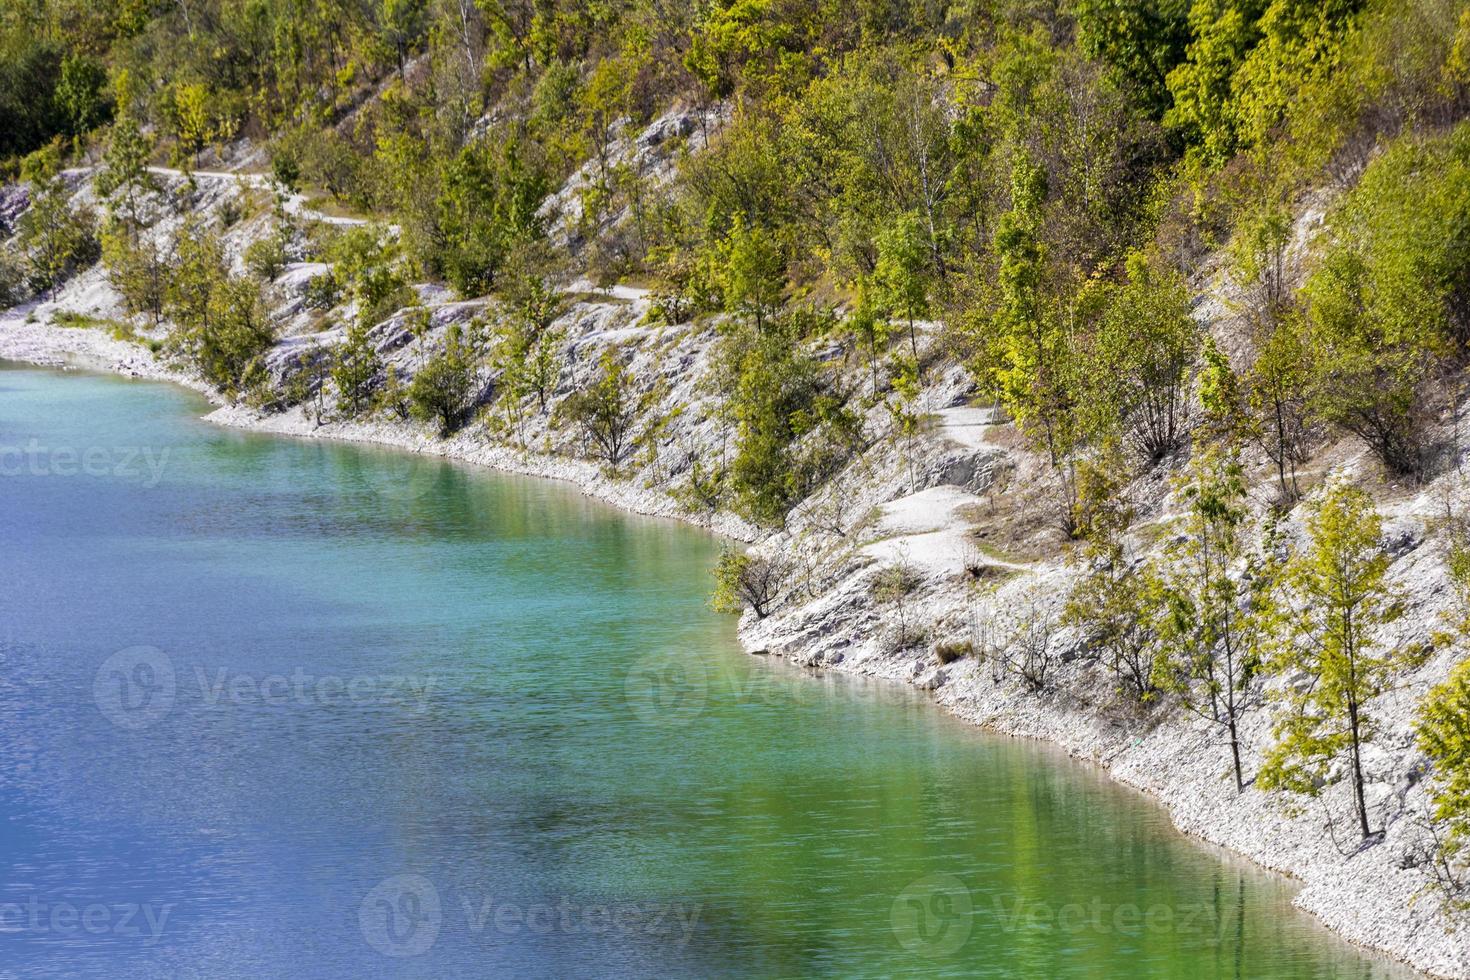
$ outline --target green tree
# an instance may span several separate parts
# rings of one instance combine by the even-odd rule
[[[1116,480],[1110,478],[1117,462],[1106,457],[1085,467],[1080,482],[1093,488],[1079,496],[1091,504],[1091,512],[1075,518],[1088,537],[1081,556],[1088,569],[1076,582],[1066,602],[1063,621],[1082,630],[1089,648],[1101,652],[1109,670],[1119,682],[1119,693],[1140,704],[1152,703],[1159,695],[1157,624],[1155,615],[1159,586],[1154,568],[1135,562],[1127,549],[1126,530],[1133,517],[1132,508],[1119,498]]]
[[[720,247],[720,285],[726,308],[730,312],[748,316],[757,331],[763,331],[769,318],[779,309],[786,280],[784,259],[772,234],[759,226],[748,226],[738,217]]]
[[[931,270],[930,253],[923,236],[923,227],[917,214],[905,213],[880,232],[877,239],[878,259],[874,276],[886,306],[906,317],[912,355],[922,381],[922,363],[917,344],[915,320],[928,314],[929,274]]]
[[[1228,357],[1220,350],[1213,337],[1206,334],[1202,351],[1199,378],[1199,401],[1203,416],[1205,440],[1233,444],[1245,428],[1245,400],[1239,376],[1232,367]]]
[[[539,409],[543,414],[547,413],[549,396],[554,391],[561,372],[562,360],[562,348],[565,338],[565,331],[549,328],[540,331],[526,361],[526,379],[529,387],[536,396]]]
[[[790,21],[779,14],[772,0],[720,0],[702,8],[699,21],[690,37],[688,50],[684,57],[684,67],[701,83],[708,97],[720,100],[735,92],[741,80],[759,84],[772,79],[783,53],[797,48],[797,33]]]
[[[857,281],[857,299],[854,309],[848,320],[848,325],[867,354],[873,394],[876,399],[880,391],[878,367],[881,357],[889,342],[890,324],[887,318],[874,302],[872,296],[874,289],[866,277]]]
[[[400,249],[388,230],[377,225],[358,225],[345,230],[328,246],[327,255],[332,260],[332,277],[356,306],[357,318],[372,326],[399,309],[412,303],[414,297],[407,285],[400,261]]]
[[[97,194],[108,199],[108,212],[114,219],[122,222],[126,233],[133,239],[143,223],[145,195],[157,191],[157,183],[147,168],[152,143],[142,133],[131,114],[123,114],[113,126],[101,169],[96,179]]]
[[[437,423],[440,437],[446,438],[458,429],[470,407],[476,384],[477,366],[472,346],[463,335],[458,323],[449,328],[444,348],[432,356],[414,376],[408,388],[407,396],[412,416],[421,421]]]
[[[1177,694],[1186,709],[1216,725],[1228,739],[1237,792],[1245,788],[1240,726],[1243,717],[1261,704],[1262,694],[1256,679],[1268,657],[1279,614],[1275,593],[1279,570],[1270,556],[1270,545],[1255,554],[1247,549],[1248,518],[1245,486],[1237,452],[1207,449],[1196,456],[1178,490],[1187,507],[1181,534],[1168,546],[1160,571],[1162,609],[1159,621],[1161,685]]]
[[[223,248],[217,235],[207,232],[196,223],[185,223],[176,239],[177,244],[173,275],[170,279],[166,296],[167,312],[181,327],[204,329],[208,323],[212,297],[227,273]]]
[[[500,271],[518,245],[538,240],[544,232],[538,210],[548,190],[547,175],[526,160],[518,139],[499,133],[468,145],[444,166],[433,206],[433,228],[425,244],[430,258],[462,296],[481,296],[496,286]]]
[[[21,24],[0,31],[0,156],[9,157],[32,152],[62,131],[66,121],[53,95],[58,81],[63,52],[53,38],[38,35]]]
[[[1447,679],[1429,690],[1419,708],[1416,726],[1419,746],[1430,761],[1431,798],[1434,806],[1434,819],[1446,829],[1436,859],[1441,864],[1444,879],[1451,881],[1458,879],[1452,868],[1462,861],[1470,836],[1470,661],[1457,664]]]
[[[1369,710],[1371,700],[1387,688],[1395,674],[1415,661],[1416,650],[1380,650],[1383,628],[1401,615],[1401,594],[1388,578],[1389,558],[1381,546],[1381,519],[1363,490],[1335,481],[1313,505],[1307,523],[1311,545],[1287,564],[1286,581],[1292,596],[1291,635],[1283,639],[1272,666],[1278,673],[1304,673],[1308,683],[1289,685],[1279,694],[1284,706],[1273,725],[1277,743],[1268,751],[1258,781],[1264,789],[1283,789],[1315,796],[1333,775],[1334,763],[1345,758],[1356,818],[1363,839],[1371,835],[1361,749],[1376,734],[1376,722]]]
[[[1046,247],[1040,239],[1042,209],[1047,187],[1044,171],[1025,155],[1018,156],[1011,173],[1011,207],[1000,219],[993,244],[998,264],[997,283],[998,305],[991,322],[990,374],[1002,401],[1020,426],[1042,442],[1054,467],[1062,466],[1075,447],[1075,433],[1071,412],[1073,395],[1069,381],[1069,347],[1067,335],[1048,306],[1044,292],[1046,269]]]
[[[158,237],[145,235],[131,236],[126,232],[128,224],[113,221],[104,230],[102,238],[102,259],[110,282],[123,298],[124,309],[131,316],[147,316],[154,328],[159,325],[164,315],[173,261],[173,249]]]
[[[204,83],[177,84],[171,92],[170,117],[177,142],[176,156],[182,166],[186,168],[191,164],[195,156],[220,134],[221,129],[213,109],[211,93]]]
[[[711,599],[715,611],[739,614],[749,607],[760,620],[769,615],[785,593],[792,571],[790,561],[780,554],[762,555],[745,554],[727,546],[722,549],[719,560],[714,570],[715,586]]]
[[[1161,115],[1170,103],[1168,75],[1183,59],[1190,38],[1187,0],[1079,0],[1074,9],[1080,44],[1089,55],[1099,58],[1113,67],[1138,91],[1144,103],[1153,114]]]
[[[1251,435],[1275,466],[1281,493],[1288,501],[1298,497],[1297,468],[1307,460],[1314,421],[1311,396],[1312,357],[1305,318],[1293,314],[1278,321],[1259,344],[1255,359],[1247,376],[1249,405],[1252,412]]]
[[[250,243],[246,248],[242,257],[249,272],[265,283],[271,283],[284,272],[289,257],[287,248],[289,243],[290,233],[289,228],[281,227]]]
[[[26,256],[27,278],[32,288],[40,292],[53,291],[77,270],[97,260],[99,252],[94,219],[90,211],[72,208],[71,194],[62,175],[57,174],[33,182],[34,197],[29,208],[20,216],[18,241]]]
[[[824,379],[820,366],[800,344],[800,317],[788,316],[773,321],[763,335],[731,336],[717,357],[728,360],[736,377],[717,385],[727,396],[736,431],[735,454],[728,471],[737,506],[750,519],[766,525],[780,525],[791,507],[848,459],[857,441],[859,424],[846,407],[846,393]]]
[[[1100,323],[1094,343],[1097,356],[1091,361],[1090,396],[1119,422],[1124,437],[1143,458],[1155,464],[1181,445],[1188,432],[1191,381],[1200,346],[1200,333],[1191,316],[1188,289],[1181,273],[1135,251],[1127,258],[1127,282],[1114,292]]]
[[[333,352],[331,375],[339,395],[338,404],[348,417],[356,417],[366,410],[371,402],[374,384],[382,369],[382,364],[371,338],[369,327],[360,321],[348,327],[345,340]]]
[[[1470,252],[1456,244],[1470,219],[1470,124],[1462,124],[1445,137],[1402,137],[1370,164],[1356,187],[1332,217],[1329,242],[1303,288],[1310,316],[1313,407],[1321,417],[1362,438],[1393,472],[1421,475],[1427,462],[1422,432],[1438,409],[1433,377],[1443,358],[1470,338]]]
[[[1261,0],[1193,0],[1188,16],[1191,39],[1186,60],[1169,73],[1166,81],[1174,103],[1165,115],[1165,122],[1183,134],[1186,140],[1196,145],[1208,164],[1217,165],[1228,159],[1238,145],[1233,109],[1232,80],[1259,36],[1256,23],[1261,11]]]
[[[922,387],[918,362],[910,357],[896,356],[892,380],[892,394],[886,404],[894,438],[900,447],[900,458],[906,462],[909,474],[910,492],[918,492],[915,448],[926,418],[918,403]]]
[[[404,76],[407,54],[425,32],[427,7],[425,0],[381,0],[378,21],[383,43],[392,53],[401,80]]]
[[[534,394],[540,412],[544,415],[561,374],[565,331],[555,328],[554,324],[565,308],[565,298],[541,275],[530,275],[512,283],[505,296],[511,309],[502,320],[493,358],[493,367],[499,374],[498,385],[506,396],[507,406],[518,413],[521,399]]]
[[[577,426],[592,448],[592,454],[616,472],[633,447],[635,431],[640,414],[639,400],[636,396],[631,375],[613,350],[606,350],[602,356],[599,376],[592,384],[569,395],[561,408]]]
[[[225,262],[223,248],[217,236],[195,229],[187,229],[179,236],[175,265],[166,293],[167,311],[174,324],[167,341],[167,350],[180,357],[233,401],[265,379],[264,357],[274,342],[275,331],[266,310],[259,284],[247,277],[231,275]]]
[[[105,72],[96,62],[84,55],[73,53],[62,59],[60,76],[54,96],[67,121],[68,130],[73,137],[80,137],[104,121],[108,108],[104,93],[107,81]]]
[[[1256,24],[1261,36],[1233,77],[1231,115],[1237,137],[1244,146],[1264,147],[1305,87],[1331,73],[1341,58],[1340,48],[1348,32],[1343,27],[1363,5],[1362,0],[1271,0]]]

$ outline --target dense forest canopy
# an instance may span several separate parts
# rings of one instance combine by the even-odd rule
[[[1359,435],[1394,473],[1422,476],[1431,464],[1421,436],[1446,403],[1444,379],[1470,340],[1466,253],[1470,8],[1455,0],[1200,0],[831,4],[814,0],[594,3],[559,0],[130,0],[102,5],[59,0],[7,0],[0,8],[0,153],[41,192],[21,231],[32,289],[49,290],[98,251],[68,213],[57,173],[65,158],[99,165],[110,201],[101,252],[132,310],[154,317],[208,305],[169,303],[164,262],[140,243],[138,208],[117,204],[147,190],[146,162],[189,168],[217,153],[252,160],[282,185],[378,221],[393,234],[357,233],[329,246],[327,255],[360,313],[386,314],[411,301],[408,281],[442,281],[467,298],[498,293],[515,307],[530,281],[586,275],[599,285],[630,279],[653,285],[664,320],[724,314],[731,414],[748,449],[721,478],[751,516],[773,523],[847,457],[855,437],[850,398],[802,356],[801,341],[841,330],[869,363],[873,398],[914,390],[934,357],[960,360],[1054,466],[1069,535],[1088,533],[1087,467],[1118,455],[1148,468],[1172,457],[1201,426],[1269,455],[1285,498],[1296,495],[1295,469],[1323,432]],[[1223,255],[1247,332],[1221,348],[1193,322],[1190,280]],[[541,358],[538,405],[554,361],[533,315],[517,328],[511,378],[537,377],[521,362]],[[1309,195],[1329,195],[1330,219],[1304,262],[1294,223]],[[656,164],[628,147],[652,119],[682,113]],[[549,236],[548,198],[564,186],[557,203],[576,218],[568,235]],[[237,357],[223,361],[244,370],[269,333],[250,325]],[[940,322],[942,344],[921,349],[919,323]],[[282,258],[262,244],[254,257],[269,272]],[[210,372],[230,392],[254,382]]]
[[[424,239],[428,268],[476,283],[495,256],[461,254],[473,227],[496,233],[487,253],[530,233],[523,211],[582,162],[599,157],[625,120],[645,121],[675,102],[734,105],[735,125],[715,155],[682,175],[689,205],[678,214],[647,214],[634,241],[608,242],[605,262],[641,269],[660,246],[707,244],[736,225],[771,230],[794,278],[849,281],[876,272],[881,240],[913,233],[929,254],[923,270],[952,294],[990,270],[1002,217],[1020,204],[1033,208],[1050,291],[1122,265],[1126,252],[1161,232],[1188,239],[1168,218],[1182,214],[1192,232],[1214,242],[1257,202],[1283,199],[1324,172],[1352,173],[1381,137],[1445,125],[1462,114],[1470,74],[1470,24],[1456,3],[1248,2],[1012,2],[940,4],[779,2],[645,3],[493,2],[486,0],[154,0],[93,4],[60,0],[6,0],[0,9],[0,155],[21,157],[58,136],[81,144],[127,116],[155,135],[160,151],[180,159],[239,136],[269,144],[277,174],[317,186],[365,211],[401,213]],[[598,183],[602,209],[637,193],[638,174],[606,173]],[[1039,200],[1016,201],[1017,180],[1034,170]]]
[[[20,229],[32,289],[50,290],[98,252],[64,202],[61,159],[97,164],[110,200],[101,253],[134,312],[240,324],[240,347],[206,372],[229,392],[247,392],[252,353],[270,340],[256,313],[172,300],[166,262],[140,241],[136,196],[148,189],[146,162],[182,166],[255,147],[254,165],[285,186],[383,223],[330,244],[326,255],[361,318],[412,303],[409,281],[442,281],[467,298],[497,293],[516,307],[530,282],[584,274],[600,285],[631,278],[654,286],[664,320],[725,315],[725,391],[745,449],[719,478],[751,517],[773,523],[848,457],[857,438],[852,399],[803,354],[802,341],[840,330],[869,365],[874,399],[915,390],[935,357],[960,360],[1054,466],[1068,535],[1086,537],[1101,459],[1153,467],[1187,446],[1196,431],[1253,445],[1272,460],[1283,497],[1296,495],[1295,469],[1325,431],[1357,434],[1394,473],[1422,476],[1432,464],[1422,436],[1447,403],[1444,379],[1470,340],[1466,247],[1470,8],[1455,0],[1201,0],[832,4],[815,0],[590,3],[561,0],[129,0],[101,5],[61,0],[7,0],[0,8],[0,153],[41,192]],[[1223,255],[1247,332],[1222,348],[1193,322],[1189,281]],[[499,368],[545,401],[554,355],[535,315],[523,316]],[[650,121],[672,111],[699,121],[676,129],[657,164],[627,148]],[[1310,194],[1332,201],[1328,223],[1304,262],[1293,224]],[[566,186],[576,228],[550,237],[548,197]],[[920,348],[919,323],[941,322],[941,344]],[[269,273],[283,257],[266,242],[251,260]],[[199,358],[204,338],[175,337],[174,351]]]

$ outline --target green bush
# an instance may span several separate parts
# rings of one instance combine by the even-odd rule
[[[277,278],[284,270],[287,262],[286,237],[278,232],[252,242],[246,249],[243,257],[247,269],[261,281],[270,282]]]
[[[1447,679],[1430,690],[1419,708],[1417,725],[1418,743],[1432,765],[1429,774],[1435,819],[1443,829],[1439,852],[1434,858],[1440,865],[1441,880],[1462,889],[1468,883],[1462,880],[1467,847],[1470,843],[1470,661],[1455,666]]]
[[[187,362],[232,400],[265,383],[264,356],[274,342],[275,331],[267,313],[258,282],[229,273],[218,237],[195,228],[186,228],[179,238],[177,261],[166,292],[166,311],[175,324],[167,340],[167,349]]]
[[[789,316],[770,323],[764,333],[756,335],[752,327],[731,333],[718,351],[715,369],[731,380],[713,380],[713,386],[728,393],[728,410],[736,425],[735,454],[728,473],[737,508],[750,519],[766,525],[780,525],[791,507],[849,460],[859,445],[862,421],[847,407],[848,394],[804,348],[802,327],[811,325],[801,316]]]
[[[1403,137],[1376,159],[1331,219],[1330,237],[1303,290],[1310,318],[1313,404],[1319,416],[1361,437],[1393,472],[1421,474],[1428,462],[1423,432],[1436,410],[1431,379],[1444,357],[1470,339],[1470,252],[1463,247],[1464,229],[1470,226],[1470,124],[1463,124],[1445,137]]]
[[[71,206],[71,193],[62,177],[54,175],[33,184],[35,193],[29,209],[20,217],[18,241],[25,255],[26,277],[31,288],[39,292],[53,291],[77,271],[96,262],[100,255],[95,218],[89,210]]]
[[[440,438],[450,436],[461,426],[471,406],[475,388],[477,366],[472,352],[462,338],[458,324],[450,327],[444,348],[432,356],[414,376],[406,392],[412,417],[421,421],[437,423]]]
[[[599,376],[591,385],[568,396],[559,408],[559,412],[579,426],[595,457],[616,471],[632,449],[641,406],[633,388],[633,378],[612,349],[603,353]]]
[[[762,619],[771,613],[786,593],[791,572],[790,563],[779,553],[768,555],[749,555],[725,546],[714,570],[715,586],[711,601],[714,608],[719,612],[740,613],[748,608]]]
[[[331,375],[338,392],[338,409],[349,418],[358,416],[370,406],[375,381],[383,368],[369,334],[369,328],[359,322],[348,328],[346,338],[333,353]]]

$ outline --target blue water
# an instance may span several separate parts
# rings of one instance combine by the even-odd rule
[[[0,382],[0,976],[158,977],[569,976],[1389,976],[1397,971],[1353,950],[1292,909],[1286,885],[1179,837],[1156,807],[1042,747],[976,734],[898,688],[806,675],[738,653],[731,621],[708,610],[705,591],[718,543],[693,529],[616,513],[561,487],[363,447],[262,437],[206,425],[196,396],[165,386],[9,367]]]

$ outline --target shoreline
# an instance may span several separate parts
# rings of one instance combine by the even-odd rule
[[[639,487],[630,482],[608,478],[596,464],[490,444],[466,430],[448,439],[439,439],[405,424],[375,421],[313,423],[296,408],[272,416],[226,402],[208,383],[166,365],[138,345],[116,340],[91,327],[60,328],[45,324],[19,324],[25,335],[15,334],[16,321],[0,317],[0,359],[44,368],[90,371],[133,379],[173,383],[205,397],[214,408],[200,418],[220,426],[277,435],[379,446],[446,458],[499,471],[573,484],[585,495],[641,516],[671,519],[746,543],[754,542],[760,531],[733,516],[722,512],[707,516],[688,513],[662,491]]]
[[[794,645],[784,650],[748,613],[738,624],[735,637],[746,654],[767,653],[804,669],[902,683],[960,722],[990,734],[1039,741],[1160,805],[1179,834],[1291,880],[1296,890],[1291,903],[1337,937],[1373,959],[1391,961],[1433,977],[1470,977],[1470,951],[1465,938],[1429,936],[1411,927],[1420,913],[1409,907],[1397,922],[1376,921],[1372,902],[1351,901],[1376,887],[1312,844],[1302,819],[1288,820],[1260,794],[1238,797],[1226,808],[1199,791],[1209,780],[1207,758],[1195,780],[1177,778],[1181,761],[1203,757],[1199,733],[1183,723],[1164,721],[1138,736],[1074,700],[1052,693],[1039,697],[986,688],[983,668],[968,662],[942,667],[916,665],[911,658],[824,659]],[[311,423],[298,408],[274,416],[227,404],[205,383],[163,363],[145,349],[91,328],[59,328],[45,323],[25,324],[12,317],[0,317],[0,358],[46,368],[75,369],[181,385],[206,397],[215,408],[201,418],[217,425],[256,432],[373,445],[447,458],[503,472],[573,483],[582,494],[632,513],[675,520],[748,543],[761,537],[758,530],[723,511],[708,517],[687,512],[662,490],[607,478],[595,464],[492,445],[468,431],[442,441],[413,426],[383,422]],[[838,622],[833,628],[860,634],[863,624]]]

